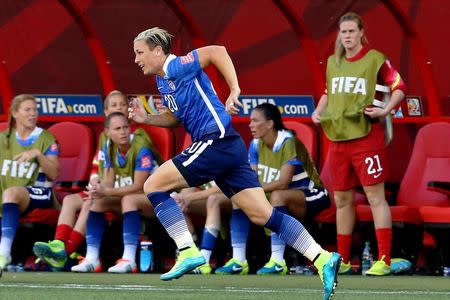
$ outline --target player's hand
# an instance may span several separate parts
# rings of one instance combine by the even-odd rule
[[[239,102],[238,98],[240,94],[240,90],[239,89],[237,90],[232,90],[225,104],[227,114],[234,115],[238,114],[239,110],[239,107],[243,107],[242,103]]]
[[[147,119],[148,115],[141,101],[135,98],[130,101],[130,108],[129,106],[128,111],[129,113],[128,118],[138,123],[145,123],[146,119]]]
[[[37,149],[31,149],[26,151],[25,151],[14,157],[13,160],[17,161],[19,163],[23,163],[28,162],[33,159],[37,157],[40,153],[41,152]]]
[[[170,195],[176,202],[183,212],[186,212],[188,209],[190,202],[191,201],[186,201],[188,200],[183,197],[182,193],[177,193],[175,192]]]
[[[313,123],[317,125],[320,125],[321,119],[321,117],[319,113],[315,112],[313,112],[311,116]]]
[[[99,183],[91,185],[89,185],[86,187],[88,195],[88,197],[92,200],[98,199],[107,196],[106,192],[107,190],[108,189],[104,186],[99,182]]]
[[[374,106],[369,106],[364,109],[364,114],[365,114],[371,118],[375,119],[376,118],[380,118],[384,117],[389,114],[389,112],[382,108]]]

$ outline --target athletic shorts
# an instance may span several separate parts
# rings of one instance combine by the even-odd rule
[[[30,201],[29,205],[26,210],[21,214],[24,215],[32,210],[36,208],[48,208],[52,206],[52,192],[53,194],[52,188],[46,187],[27,186],[26,189],[27,189],[29,193]]]
[[[250,166],[248,162],[247,149],[241,137],[237,136],[230,136],[220,139],[206,140],[195,142],[172,159],[175,165],[191,188],[196,187],[214,180],[218,186],[226,196],[230,198],[235,194],[247,188],[261,187],[256,173]]]
[[[328,157],[331,166],[330,170],[333,189],[339,191],[348,190],[360,184],[363,186],[368,186],[383,182],[386,177],[387,167],[386,148],[384,138],[384,132],[380,123],[374,123],[370,132],[367,136],[354,140],[339,142],[331,142]]]
[[[310,189],[303,189],[302,192],[304,193],[306,201],[306,213],[305,218],[312,219],[316,215],[325,209],[330,207],[331,203],[328,191],[324,188],[314,188]]]

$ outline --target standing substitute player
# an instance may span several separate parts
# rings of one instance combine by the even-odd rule
[[[384,187],[387,166],[386,161],[384,133],[379,118],[387,116],[396,105],[404,98],[406,87],[399,74],[390,64],[384,54],[368,47],[361,18],[356,13],[347,13],[340,18],[335,53],[328,58],[326,79],[327,93],[322,96],[312,117],[314,123],[320,124],[331,142],[328,158],[331,162],[331,171],[336,207],[337,239],[338,251],[343,257],[340,273],[347,273],[352,268],[349,261],[355,217],[354,199],[352,189],[360,183],[363,187],[373,214],[378,246],[378,261],[367,271],[367,275],[390,275],[390,256],[392,233],[392,220],[390,210],[385,198]],[[377,83],[388,85],[392,94],[388,104],[375,100],[380,98],[376,90],[381,90]]]
[[[254,223],[266,227],[275,232],[290,245],[314,262],[324,286],[324,299],[330,299],[337,283],[337,274],[341,259],[340,254],[324,251],[297,220],[274,209],[267,201],[256,174],[248,164],[246,147],[240,136],[231,126],[231,117],[227,112],[234,114],[238,112],[240,90],[234,66],[225,48],[220,46],[211,46],[200,48],[180,57],[171,54],[171,35],[165,30],[156,27],[141,32],[134,40],[135,63],[140,67],[145,75],[156,75],[157,88],[163,97],[163,103],[170,110],[158,115],[148,115],[139,101],[134,102],[130,110],[130,117],[138,122],[165,127],[183,125],[192,138],[193,144],[171,160],[167,161],[148,178],[144,185],[144,191],[154,207],[155,213],[180,250],[177,262],[171,270],[161,276],[161,280],[169,280],[180,277],[187,272],[205,263],[205,259],[195,245],[189,232],[182,212],[175,200],[170,197],[169,191],[190,186],[194,187],[214,180],[223,193],[241,208]],[[230,88],[230,94],[226,103],[227,111],[215,93],[211,82],[202,69],[212,63],[221,72]]]

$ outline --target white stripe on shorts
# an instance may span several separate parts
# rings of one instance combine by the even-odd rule
[[[184,167],[186,167],[194,161],[208,146],[212,144],[213,140],[209,140],[205,143],[206,142],[199,142],[203,144],[197,149],[193,155],[191,155],[189,159],[182,163]]]
[[[47,194],[42,195],[38,195],[32,194],[29,195],[30,199],[35,200],[48,200],[50,196],[48,192]]]
[[[304,200],[309,201],[313,201],[321,198],[327,194],[323,191],[318,192],[320,193],[307,197],[305,197],[306,199]]]

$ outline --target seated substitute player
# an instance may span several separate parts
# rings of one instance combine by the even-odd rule
[[[131,135],[128,120],[122,113],[116,112],[111,114],[106,118],[105,125],[106,134],[109,139],[103,150],[105,156],[103,177],[101,182],[88,187],[91,205],[87,222],[86,235],[87,249],[86,258],[70,269],[75,272],[101,272],[103,268],[99,258],[99,252],[105,225],[104,212],[109,211],[122,213],[122,205],[127,208],[123,216],[123,227],[124,255],[117,265],[108,271],[123,273],[130,272],[137,272],[137,267],[135,261],[135,255],[140,233],[140,218],[138,208],[148,217],[152,217],[152,207],[143,193],[143,185],[145,180],[156,167],[157,163],[150,148],[150,144],[147,138],[137,134]],[[125,270],[123,272],[117,269]]]
[[[300,219],[311,219],[318,213],[330,206],[330,200],[327,192],[322,183],[306,148],[291,131],[285,128],[278,109],[274,104],[264,103],[256,107],[251,114],[250,130],[255,139],[251,143],[249,149],[249,162],[253,169],[258,172],[259,180],[272,206],[283,213],[288,214]],[[230,225],[233,256],[224,266],[216,270],[215,274],[247,274],[249,269],[246,259],[246,245],[250,225],[250,221],[242,210],[233,205]],[[271,236],[271,245],[272,251],[270,261],[256,273],[258,274],[287,274],[287,268],[284,258],[285,243],[272,231]],[[213,249],[218,231],[214,232],[211,228],[218,230],[220,222],[218,226],[211,226],[202,239],[202,248]],[[213,206],[209,202],[216,201],[222,204],[227,198],[215,196],[219,199],[208,199],[208,208],[220,210],[219,205]],[[195,270],[199,273],[205,274],[211,271],[210,265],[206,264]],[[208,210],[208,214],[216,215],[221,213]]]
[[[76,258],[77,254],[76,251],[85,238],[86,224],[89,211],[91,205],[90,201],[86,201],[86,192],[84,191],[79,193],[66,196],[63,200],[61,212],[58,219],[58,223],[53,241],[47,243],[43,242],[36,242],[33,248],[34,253],[39,259],[43,260],[55,270],[61,270],[65,265],[68,257]],[[103,150],[108,138],[103,130],[99,137],[98,149],[92,163],[92,167],[89,185],[91,186],[101,181],[104,165],[104,155]],[[104,104],[104,112],[106,117],[115,112],[120,112],[127,115],[128,107],[128,102],[126,96],[118,90],[114,90],[105,97]],[[150,140],[145,130],[137,127],[134,131],[132,127],[132,132]],[[154,151],[153,144],[151,150],[159,158],[158,153]]]
[[[171,35],[166,31],[156,27],[141,32],[134,40],[135,61],[145,75],[156,75],[157,86],[163,97],[164,104],[170,109],[165,113],[154,115],[148,115],[140,101],[133,102],[129,114],[135,121],[152,125],[169,127],[177,126],[181,123],[194,140],[193,145],[162,165],[145,182],[144,191],[152,204],[158,218],[178,247],[180,253],[173,268],[161,276],[161,280],[172,280],[204,264],[205,260],[195,245],[187,227],[182,211],[168,191],[190,186],[195,187],[214,180],[223,193],[241,208],[255,224],[264,226],[277,233],[280,237],[313,262],[317,268],[324,287],[324,299],[331,299],[337,283],[337,273],[341,260],[340,254],[327,252],[318,245],[302,224],[295,219],[274,209],[267,200],[256,175],[247,162],[247,150],[242,139],[232,126],[230,114],[236,114],[241,104],[238,100],[240,90],[235,69],[225,47],[211,46],[196,49],[181,58],[171,54]],[[217,96],[208,77],[202,69],[212,63],[217,67],[230,88],[230,94],[224,106]]]
[[[11,263],[11,249],[21,215],[25,215],[35,208],[59,207],[52,189],[52,181],[58,176],[59,165],[58,161],[59,147],[53,135],[49,132],[37,126],[38,114],[37,102],[32,95],[22,94],[14,97],[10,106],[9,123],[9,129],[0,133],[0,160],[1,164],[0,187],[0,192],[2,199],[2,210],[0,252],[0,271]]]

